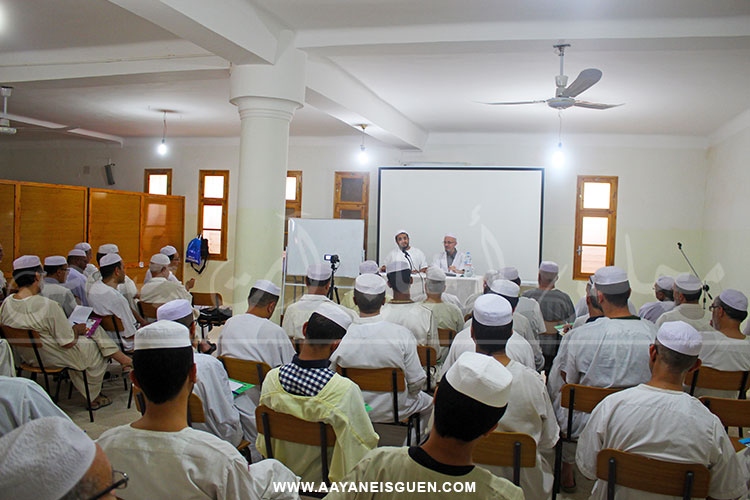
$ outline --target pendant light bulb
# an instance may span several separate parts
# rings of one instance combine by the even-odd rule
[[[562,168],[565,164],[565,156],[562,147],[562,143],[558,143],[558,145],[552,155],[551,162],[552,160],[552,166],[556,168]]]
[[[366,124],[360,124],[359,126],[362,131],[362,139],[360,147],[360,151],[357,156],[360,164],[364,166],[369,162],[369,156],[366,150],[365,141],[365,130],[367,126]]]
[[[157,153],[162,156],[166,155],[168,151],[168,147],[166,144],[166,117],[167,111],[163,111],[163,134],[161,142],[157,147]]]

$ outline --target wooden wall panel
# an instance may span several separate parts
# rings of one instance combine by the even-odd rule
[[[81,187],[20,183],[20,195],[17,201],[19,216],[16,225],[18,242],[16,255],[36,254],[42,259],[50,255],[67,255],[68,251],[78,242],[85,241],[86,233],[86,199],[87,189]]]
[[[91,245],[94,254],[101,244],[112,243],[117,245],[126,267],[137,266],[140,261],[140,224],[141,194],[97,189],[90,189],[89,204],[89,232],[88,241]]]
[[[0,183],[0,244],[2,245],[4,256],[0,265],[0,270],[9,278],[12,271],[12,261],[14,260],[15,210],[15,185],[12,183]]]
[[[184,197],[143,195],[142,216],[141,225],[142,229],[141,246],[143,252],[142,259],[146,265],[152,255],[158,253],[163,246],[171,245],[175,247],[180,255],[184,256]],[[182,265],[180,267],[176,277],[182,280]]]

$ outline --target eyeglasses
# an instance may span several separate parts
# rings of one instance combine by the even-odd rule
[[[719,309],[720,307],[719,305],[715,305],[713,304],[708,307],[709,311],[713,311]]]
[[[127,474],[121,471],[113,470],[112,473],[112,484],[104,490],[100,492],[94,496],[89,499],[92,500],[97,500],[103,497],[112,491],[116,489],[126,489],[129,478]]]

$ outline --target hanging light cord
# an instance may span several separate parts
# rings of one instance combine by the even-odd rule
[[[163,132],[162,143],[165,143],[166,133],[167,126],[166,117],[166,111],[164,111],[163,114]]]
[[[559,123],[558,138],[558,148],[562,147],[561,139],[562,129],[562,110],[558,110]]]
[[[366,125],[361,125],[362,134],[361,151],[365,151],[365,131]]]

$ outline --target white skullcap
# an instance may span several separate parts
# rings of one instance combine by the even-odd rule
[[[506,279],[496,279],[490,286],[490,290],[496,294],[499,294],[508,297],[519,297],[520,293],[520,287],[515,283]]]
[[[398,272],[406,270],[410,270],[409,264],[407,261],[398,259],[391,262],[387,264],[386,269],[387,274]]]
[[[157,253],[152,256],[150,260],[150,263],[159,265],[168,266],[170,263],[169,257],[166,255],[161,253]]]
[[[137,330],[134,342],[134,350],[164,349],[192,347],[188,328],[180,323],[173,321],[161,319]]]
[[[102,254],[115,253],[119,253],[119,249],[117,245],[115,244],[104,244],[99,246],[97,253]]]
[[[401,234],[407,234],[405,235],[409,236],[409,233],[404,229],[400,229],[395,233],[394,238]]]
[[[189,301],[185,299],[175,299],[164,304],[157,309],[157,320],[164,320],[175,321],[186,317],[193,314],[193,309]]]
[[[173,246],[169,245],[166,245],[160,249],[160,253],[166,256],[169,256],[174,255],[177,253],[177,249]]]
[[[59,266],[67,264],[67,261],[65,257],[56,255],[57,256],[49,256],[45,258],[44,263],[45,266]]]
[[[687,323],[682,321],[670,321],[662,324],[657,333],[656,338],[660,344],[676,352],[684,354],[688,356],[696,356],[700,353],[702,345],[702,336],[694,327]]]
[[[36,267],[41,266],[41,262],[38,256],[32,255],[25,255],[18,258],[13,261],[13,270],[32,268]]]
[[[674,279],[669,276],[660,276],[655,283],[658,289],[669,291],[672,291],[674,286]]]
[[[85,242],[80,242],[74,246],[74,248],[82,250],[86,252],[91,250],[91,246],[89,243]]]
[[[446,381],[457,391],[479,402],[491,407],[500,408],[506,406],[509,398],[512,379],[512,374],[505,366],[491,356],[472,352],[464,352],[450,368],[445,376]]]
[[[496,270],[492,269],[491,269],[486,272],[485,273],[483,277],[485,283],[489,286],[489,284],[496,280],[500,276],[500,272]]]
[[[363,262],[359,265],[359,274],[378,274],[379,268],[376,262],[372,260],[368,260]]]
[[[473,320],[485,326],[503,326],[511,323],[513,314],[511,305],[506,299],[498,295],[492,294],[484,294],[476,299],[474,306],[473,316]]]
[[[510,266],[501,268],[499,272],[503,279],[512,281],[519,278],[519,274],[517,268]]]
[[[599,269],[595,272],[593,282],[596,289],[604,294],[618,294],[627,292],[630,288],[630,286],[626,272],[622,269],[616,266],[606,266]]]
[[[4,450],[0,456],[0,498],[24,500],[57,500],[74,487],[84,476],[93,462],[96,454],[96,447],[94,441],[69,419],[62,417],[43,417],[31,421],[17,428],[0,438],[0,449]]]
[[[355,290],[368,295],[378,295],[384,293],[386,289],[386,282],[379,274],[364,274],[359,276],[355,280]]]
[[[280,296],[281,289],[269,280],[257,280],[252,288],[258,289],[268,293],[272,295]]]
[[[100,267],[103,267],[115,264],[123,261],[120,255],[116,253],[109,253],[105,255],[100,259]]]
[[[739,311],[746,312],[748,307],[748,300],[746,296],[741,292],[737,290],[733,289],[727,289],[722,292],[719,296],[721,302],[730,307]]]
[[[75,248],[68,252],[68,257],[86,257],[86,253],[83,249]]]
[[[342,308],[332,303],[327,302],[323,302],[313,311],[316,313],[321,315],[337,324],[346,330],[348,329],[352,322],[351,316],[345,312]]]
[[[542,261],[539,266],[539,271],[557,274],[559,272],[559,268],[558,264],[552,261]]]
[[[452,238],[457,240],[457,238],[455,234],[451,233],[447,233],[443,236],[446,237]]]
[[[426,276],[427,279],[433,281],[446,282],[446,274],[439,267],[431,266],[427,269]]]
[[[693,294],[698,292],[702,290],[702,284],[698,278],[694,275],[689,273],[683,273],[676,277],[674,281],[674,287],[681,293]]]
[[[307,276],[310,280],[323,281],[327,280],[331,277],[332,273],[331,268],[329,264],[315,263],[308,266],[307,271]]]

